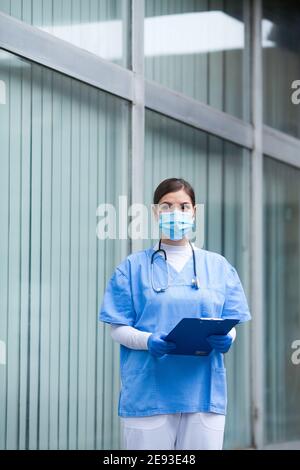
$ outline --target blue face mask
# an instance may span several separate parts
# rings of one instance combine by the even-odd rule
[[[179,240],[183,238],[189,232],[193,229],[194,225],[194,220],[192,212],[185,212],[176,210],[172,212],[161,212],[159,215],[159,226],[163,233],[166,237],[172,240]]]

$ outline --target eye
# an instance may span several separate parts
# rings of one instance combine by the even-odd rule
[[[169,211],[170,208],[168,203],[162,203],[160,204],[159,205],[159,211],[164,212]]]
[[[181,210],[184,211],[191,211],[192,209],[192,204],[188,203],[185,203],[181,205]]]

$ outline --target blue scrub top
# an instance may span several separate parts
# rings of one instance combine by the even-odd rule
[[[151,248],[131,254],[116,268],[107,285],[99,315],[101,321],[114,324],[130,325],[142,331],[154,333],[169,333],[182,318],[216,317],[237,319],[241,322],[249,321],[251,317],[243,288],[236,270],[224,257],[219,254],[202,249],[195,250],[198,277],[200,282],[200,290],[192,288],[190,283],[194,276],[192,255],[179,273],[169,264],[169,287],[165,292],[157,293],[151,287],[151,256],[155,249]],[[125,417],[184,412],[213,412],[226,414],[227,400],[226,370],[224,366],[223,354],[214,350],[207,356],[165,355],[159,358],[152,356],[148,350],[136,350],[120,345],[120,363],[121,385],[118,408],[119,416]],[[157,253],[154,263],[154,286],[165,286],[167,272],[164,258]]]

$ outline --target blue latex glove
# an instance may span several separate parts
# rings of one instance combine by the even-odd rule
[[[233,340],[232,336],[228,333],[227,335],[212,335],[208,337],[207,336],[207,340],[212,347],[214,349],[219,352],[224,353],[228,352],[232,344]]]
[[[160,357],[164,355],[164,354],[168,354],[170,351],[176,347],[175,343],[163,340],[168,335],[165,333],[158,333],[156,334],[151,334],[148,339],[147,343],[148,349],[150,353],[151,354],[156,357]]]

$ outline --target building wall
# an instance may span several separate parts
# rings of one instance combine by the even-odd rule
[[[132,250],[148,246],[155,240],[99,239],[95,233],[101,214],[96,209],[104,203],[119,207],[121,195],[130,202],[142,202],[150,206],[155,187],[165,177],[184,177],[194,186],[198,203],[205,203],[205,248],[222,254],[236,267],[244,285],[254,320],[238,328],[237,340],[226,358],[229,397],[225,439],[225,448],[257,447],[300,440],[299,367],[291,361],[293,341],[300,339],[299,256],[300,159],[299,122],[300,105],[291,103],[292,82],[300,78],[299,24],[300,8],[274,1],[194,0],[89,0],[0,0],[0,210],[2,225],[0,244],[0,449],[116,449],[121,447],[119,419],[117,413],[119,390],[119,346],[111,340],[108,324],[98,323],[98,313],[106,283],[115,266]]]

